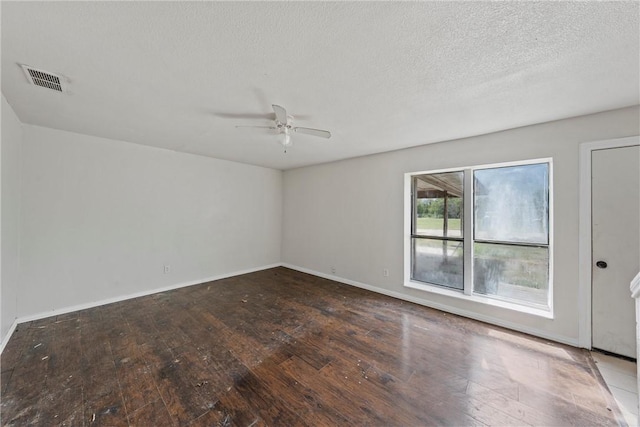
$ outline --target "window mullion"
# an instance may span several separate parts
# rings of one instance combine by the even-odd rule
[[[463,273],[463,293],[471,296],[473,288],[473,200],[473,183],[472,181],[473,175],[471,170],[467,169],[464,172],[463,199],[463,237],[464,241],[463,246],[464,250]]]

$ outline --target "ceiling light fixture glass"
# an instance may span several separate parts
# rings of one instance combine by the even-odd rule
[[[287,148],[292,145],[291,139],[290,132],[288,128],[284,128],[284,129],[278,136],[279,141],[281,145],[285,148],[285,154]]]

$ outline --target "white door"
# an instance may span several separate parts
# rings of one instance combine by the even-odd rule
[[[628,357],[636,358],[635,301],[631,298],[629,286],[631,281],[640,270],[640,146],[624,147],[592,151],[592,347]]]

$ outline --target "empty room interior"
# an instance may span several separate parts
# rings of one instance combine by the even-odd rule
[[[640,298],[640,2],[23,2],[1,1],[0,426],[308,426],[331,425],[408,426],[543,426],[638,425],[636,298]]]

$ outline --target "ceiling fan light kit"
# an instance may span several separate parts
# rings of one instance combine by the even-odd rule
[[[286,153],[287,146],[288,147],[292,145],[291,137],[290,132],[288,128],[284,128],[278,136],[279,142],[285,149],[285,153]]]
[[[284,152],[286,153],[288,147],[292,146],[293,144],[291,136],[291,131],[295,132],[328,139],[332,136],[329,131],[303,127],[293,127],[293,117],[288,115],[285,109],[279,105],[273,104],[272,107],[275,114],[275,126],[236,126],[236,128],[245,128],[243,127],[269,129],[278,131],[278,141],[284,148]]]

